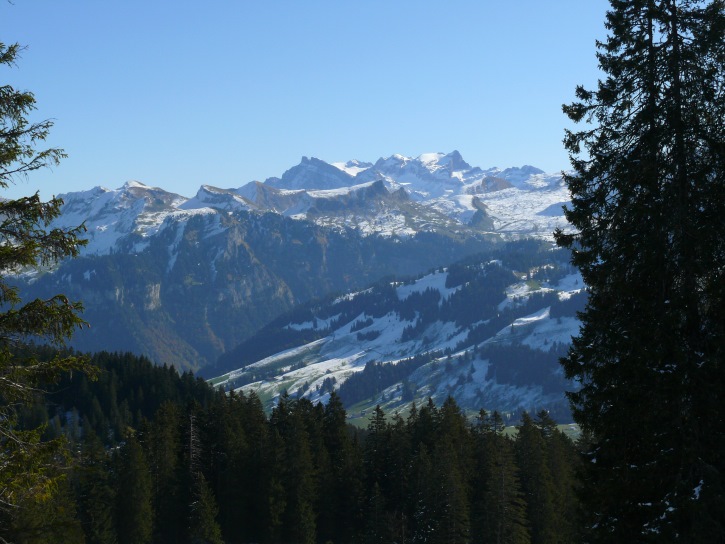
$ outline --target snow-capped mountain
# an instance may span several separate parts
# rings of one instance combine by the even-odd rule
[[[405,283],[385,281],[365,290],[298,308],[292,314],[277,320],[254,337],[220,359],[218,366],[204,370],[205,375],[228,370],[211,381],[226,388],[257,392],[264,401],[273,404],[282,392],[324,401],[334,387],[355,415],[381,404],[386,412],[405,411],[410,403],[431,397],[440,404],[451,394],[460,406],[475,411],[481,408],[507,411],[543,409],[560,410],[566,405],[562,391],[573,386],[564,380],[558,362],[580,327],[575,312],[583,307],[586,297],[580,275],[569,266],[564,254],[556,256],[542,246],[527,257],[533,266],[524,273],[511,267],[520,263],[520,249],[513,246],[496,249],[497,259],[486,258],[437,270]]]
[[[62,227],[74,227],[86,223],[88,244],[84,250],[84,254],[104,254],[123,248],[130,253],[144,250],[145,244],[128,246],[128,242],[133,239],[138,243],[158,233],[167,217],[174,215],[186,215],[178,208],[188,201],[185,197],[135,181],[128,181],[118,190],[111,190],[101,187],[96,187],[91,190],[60,195],[64,202],[61,216],[55,220],[53,226]]]
[[[338,168],[319,159],[303,157],[300,164],[286,171],[281,178],[270,178],[265,181],[267,185],[278,188],[293,190],[316,189],[321,190],[338,189],[356,184],[355,177],[343,169]]]
[[[311,157],[278,177],[228,190],[204,184],[192,198],[134,181],[114,190],[99,187],[86,191],[61,195],[66,203],[54,225],[72,227],[85,223],[89,242],[80,258],[61,264],[57,269],[18,278],[27,297],[46,297],[62,292],[86,305],[85,317],[93,326],[74,335],[73,346],[83,350],[126,350],[150,356],[153,360],[195,370],[204,367],[254,334],[261,326],[298,304],[336,292],[359,289],[387,275],[407,276],[442,266],[501,244],[502,239],[532,236],[549,239],[555,226],[565,227],[560,205],[569,198],[559,176],[547,175],[531,167],[502,170],[470,167],[457,152],[424,154],[414,159],[397,155],[371,163],[354,161],[333,165]]]
[[[559,174],[546,174],[533,167],[483,170],[466,163],[458,152],[447,153],[427,153],[414,158],[395,155],[370,163],[357,161],[329,164],[319,159],[303,157],[302,161],[277,178],[270,178],[263,182],[251,182],[234,190],[203,185],[195,196],[189,198],[137,182],[128,182],[116,191],[99,187],[87,191],[60,195],[65,201],[62,216],[55,225],[70,226],[85,222],[88,232],[89,244],[83,253],[101,255],[113,252],[138,253],[147,247],[150,239],[171,224],[187,220],[195,215],[224,214],[240,211],[255,213],[271,212],[341,230],[354,229],[365,235],[406,237],[419,232],[445,231],[455,235],[492,233],[510,237],[530,236],[550,239],[554,228],[567,228],[561,208],[570,198]]]

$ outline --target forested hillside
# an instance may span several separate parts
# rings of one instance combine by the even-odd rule
[[[326,405],[284,397],[267,417],[257,396],[216,392],[202,381],[131,355],[101,353],[92,358],[100,370],[97,382],[77,373],[50,388],[48,396],[24,410],[22,422],[31,427],[45,423],[48,436],[65,436],[69,465],[52,469],[68,472],[60,493],[52,502],[29,508],[0,529],[0,536],[16,542],[110,543],[115,542],[163,543],[342,542],[466,542],[472,537],[519,543],[543,542],[544,535],[556,534],[559,542],[577,542],[577,525],[573,495],[576,456],[574,446],[544,412],[533,418],[525,414],[515,436],[504,434],[500,415],[482,413],[468,420],[451,398],[439,407],[429,401],[407,413],[385,414],[378,407],[370,416],[366,431],[349,426],[340,398],[333,394]]]
[[[333,296],[302,305],[265,326],[259,333],[222,356],[216,365],[203,369],[201,374],[217,385],[257,393],[269,411],[283,392],[325,403],[330,392],[338,388],[345,405],[356,418],[380,405],[387,411],[407,411],[412,402],[423,402],[430,396],[440,405],[451,395],[462,409],[474,413],[480,409],[497,410],[517,420],[522,411],[536,412],[544,408],[563,421],[571,421],[563,391],[576,388],[576,384],[564,379],[558,363],[579,327],[576,313],[585,307],[587,295],[580,277],[568,262],[569,254],[542,241],[524,240],[499,244],[491,250],[410,278],[388,277],[363,290]]]
[[[153,237],[132,236],[127,246],[145,244],[143,251],[119,251],[103,255],[88,255],[62,263],[54,272],[14,279],[25,298],[47,297],[60,291],[85,303],[84,317],[93,326],[75,333],[70,345],[82,351],[119,350],[146,355],[158,363],[174,364],[181,368],[198,371],[251,336],[267,323],[298,304],[336,292],[362,288],[384,276],[417,274],[479,252],[497,242],[492,238],[422,233],[403,239],[361,235],[347,228],[341,231],[271,213],[259,214],[237,211],[233,214],[197,215],[183,221],[170,218],[165,229]]]

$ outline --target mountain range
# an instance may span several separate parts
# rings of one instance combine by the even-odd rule
[[[301,163],[288,170],[279,178],[274,177],[262,182],[254,181],[235,189],[223,189],[207,185],[201,186],[196,195],[189,198],[132,180],[115,190],[97,187],[90,190],[60,195],[65,201],[62,217],[56,222],[56,226],[75,226],[85,221],[89,243],[83,254],[103,255],[113,252],[140,253],[160,231],[175,227],[198,215],[215,216],[243,211],[255,214],[269,212],[343,231],[348,227],[364,235],[409,237],[416,233],[449,231],[467,234],[471,231],[496,233],[506,236],[528,236],[550,238],[554,228],[566,226],[561,208],[570,199],[560,174],[547,174],[532,166],[505,169],[472,167],[455,151],[449,154],[431,153],[412,158],[396,155],[380,159],[373,164],[356,161],[329,164],[319,159],[303,157]]]
[[[65,203],[55,226],[86,225],[88,242],[80,257],[38,274],[21,274],[17,281],[25,296],[46,296],[60,292],[85,303],[85,318],[92,327],[77,332],[72,345],[81,350],[133,351],[179,368],[198,370],[217,363],[218,358],[248,340],[266,324],[300,304],[330,295],[363,289],[382,278],[414,276],[498,246],[508,239],[533,237],[550,241],[553,229],[567,227],[561,208],[570,198],[560,174],[547,174],[531,166],[504,169],[471,167],[456,153],[431,153],[412,158],[396,155],[370,163],[355,161],[331,164],[308,157],[279,176],[231,190],[204,185],[191,198],[131,180],[118,189],[97,188],[61,195]]]

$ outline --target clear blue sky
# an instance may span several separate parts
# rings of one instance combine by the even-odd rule
[[[576,84],[593,87],[598,77],[594,40],[605,38],[606,0],[468,0],[464,1],[350,0],[260,1],[234,0],[16,0],[0,3],[0,41],[28,45],[16,69],[0,69],[0,81],[34,93],[38,102],[37,117],[56,119],[49,143],[64,148],[70,157],[54,170],[36,172],[2,196],[16,196],[40,190],[43,197],[102,185],[115,189],[131,178],[192,197],[201,183],[230,188],[281,174],[305,155],[332,162],[355,158],[370,161],[396,153],[413,156],[426,152],[459,150],[468,162],[480,167],[534,165],[552,173],[570,166],[561,142],[567,122],[560,105],[572,100]]]

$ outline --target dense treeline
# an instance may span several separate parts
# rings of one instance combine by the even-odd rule
[[[372,361],[367,363],[363,370],[352,375],[341,384],[337,393],[344,399],[344,404],[348,407],[356,403],[374,396],[393,384],[407,378],[413,371],[430,362],[435,354],[428,353],[417,355],[394,364],[386,364]],[[413,400],[406,398],[404,394],[404,400]]]
[[[525,413],[515,439],[504,434],[501,416],[482,412],[475,421],[468,420],[451,398],[440,408],[430,402],[404,416],[375,410],[366,431],[349,426],[340,397],[333,393],[326,406],[284,396],[268,417],[256,395],[223,394],[187,373],[180,375],[172,368],[156,367],[142,357],[103,353],[93,357],[101,372],[97,382],[77,373],[52,388],[51,403],[34,407],[34,423],[45,415],[49,433],[66,435],[74,465],[55,500],[41,509],[28,510],[0,535],[19,544],[34,542],[142,543],[351,542],[575,542],[577,534],[573,477],[577,462],[574,445],[559,431],[545,412],[533,419]]]
[[[558,359],[567,353],[568,345],[562,344],[554,344],[549,351],[543,351],[523,345],[512,345],[491,343],[481,346],[477,351],[479,357],[489,359],[489,364],[486,379],[523,386],[530,385],[540,385],[545,392],[558,391],[562,390],[566,384],[563,373],[558,372]]]
[[[180,374],[172,367],[154,365],[149,359],[128,353],[124,354],[101,352],[91,356],[91,364],[100,370],[92,380],[84,373],[68,374],[48,389],[45,401],[27,407],[19,414],[24,427],[34,428],[41,424],[46,424],[45,438],[54,437],[64,432],[72,441],[80,437],[81,429],[91,429],[109,445],[113,445],[122,440],[127,428],[136,428],[145,420],[151,419],[165,401],[181,405],[193,401],[207,406],[214,393],[204,381],[187,372]],[[54,353],[51,347],[33,346],[26,349],[41,359],[50,359]]]

